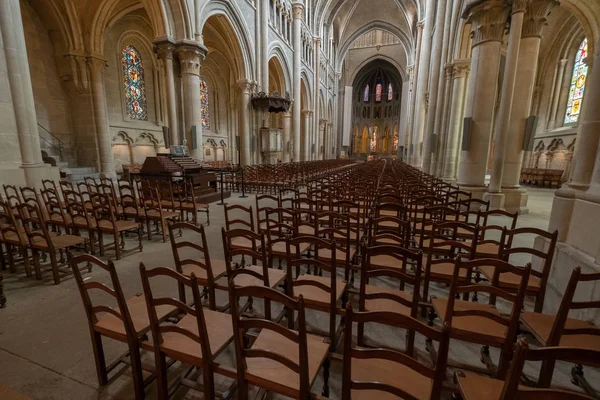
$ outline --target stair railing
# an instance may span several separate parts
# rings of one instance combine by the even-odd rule
[[[41,135],[40,136],[41,139],[51,147],[58,151],[60,157],[62,158],[63,152],[64,144],[57,136],[52,133],[47,129],[45,127],[38,123],[37,125],[41,128],[54,139],[55,142],[52,141]]]

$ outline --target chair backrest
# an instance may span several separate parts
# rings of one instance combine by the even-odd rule
[[[27,246],[28,242],[27,236],[20,231],[14,213],[15,208],[8,202],[3,200],[0,195],[0,233],[1,231],[0,239],[5,242],[12,243],[18,243],[23,246]]]
[[[505,355],[512,351],[512,347],[516,338],[520,314],[522,310],[531,268],[530,263],[524,267],[514,266],[504,261],[496,259],[480,259],[465,261],[458,257],[455,261],[455,266],[449,292],[444,322],[452,326],[452,320],[456,317],[476,317],[488,319],[505,327],[506,331],[506,339],[502,346],[502,350]],[[467,293],[489,293],[489,304],[495,306],[497,296],[512,304],[510,315],[506,316],[487,310],[476,309],[470,310],[455,309],[455,302],[458,295]],[[474,270],[486,266],[494,266],[494,272],[489,285],[470,282]],[[516,290],[504,289],[499,285],[499,276],[504,273],[514,274],[521,280],[516,286]],[[497,374],[501,379],[505,376],[508,366],[505,361],[507,357],[502,357]],[[460,280],[460,270],[466,270],[466,280]]]
[[[197,226],[193,224],[185,222],[177,222],[168,224],[170,240],[176,269],[178,273],[183,274],[183,268],[187,266],[195,266],[205,271],[209,286],[214,286],[214,279],[204,226],[203,225]],[[182,230],[182,236],[178,239],[175,234],[175,230]],[[180,299],[185,300],[185,292],[180,292]],[[183,233],[187,235],[183,239]]]
[[[133,342],[137,336],[115,266],[111,260],[106,263],[99,259],[89,254],[84,254],[76,256],[70,256],[70,265],[77,283],[91,330],[94,330],[94,326],[98,321],[98,313],[107,313],[112,315],[120,320],[124,327],[128,342]],[[84,280],[80,270],[82,263],[92,267],[97,267],[109,273],[112,287],[93,279],[89,277]],[[101,291],[106,293],[116,301],[118,307],[117,309],[105,304],[98,304],[92,300],[91,292],[96,290]],[[96,299],[99,296],[92,296]]]
[[[212,363],[212,355],[201,299],[200,291],[196,277],[193,273],[189,278],[184,276],[176,271],[168,268],[161,267],[148,270],[143,263],[140,263],[140,270],[143,288],[147,306],[150,324],[154,345],[160,347],[163,342],[163,333],[173,333],[192,340],[199,345],[202,351],[202,355],[203,369],[210,370]],[[191,289],[193,298],[193,308],[182,301],[169,296],[161,297],[155,296],[150,281],[152,278],[160,278],[164,280],[170,279],[179,285],[183,285]],[[158,315],[157,308],[163,306],[170,306],[174,307],[188,315],[195,317],[197,324],[197,331],[193,331],[179,325],[173,324],[161,324]]]
[[[502,210],[495,210],[484,211],[480,210],[478,215],[477,224],[481,226],[488,226],[490,223],[490,217],[494,218],[502,218],[502,223],[496,224],[504,226],[512,230],[516,228],[516,226],[519,214],[518,212],[512,213]]]
[[[86,202],[81,194],[73,190],[65,189],[63,193],[64,202],[67,208],[73,224],[79,227],[84,227],[88,229],[91,229],[95,227],[93,220],[93,216],[89,213],[94,211],[91,208],[91,200]]]
[[[479,234],[479,227],[459,222],[442,222],[435,222],[432,227],[429,239],[429,246],[423,249],[427,254],[427,260],[428,266],[437,262],[448,262],[448,259],[454,259],[458,257],[465,259],[474,259],[475,257]],[[435,260],[434,257],[441,255],[446,259],[444,260]],[[470,234],[467,240],[463,240],[466,234]],[[459,232],[462,232],[462,238],[459,238]]]
[[[222,236],[225,260],[228,276],[230,279],[241,274],[249,274],[263,281],[266,286],[269,286],[268,274],[269,260],[266,252],[265,239],[264,234],[254,232],[250,230],[240,229],[236,229],[227,231],[222,227]],[[245,264],[245,257],[250,258],[252,265],[258,265],[262,266],[262,274],[242,268],[233,268],[234,258],[241,256]],[[237,246],[234,243],[235,239],[243,239],[251,243],[251,247]]]
[[[25,202],[17,206],[22,223],[30,242],[33,247],[54,249],[52,240],[51,239],[44,218],[44,216],[36,202],[30,201],[32,202]]]
[[[362,272],[360,285],[359,308],[360,311],[366,311],[365,305],[366,300],[379,299],[385,299],[394,301],[409,309],[412,317],[417,318],[418,309],[420,298],[420,286],[422,271],[422,255],[421,251],[415,251],[398,246],[384,245],[363,247],[362,253],[363,255]],[[366,286],[371,278],[380,278],[383,277],[399,280],[401,290],[405,290],[405,284],[411,285],[413,291],[411,301],[405,297],[385,292],[370,294],[366,293]],[[392,269],[386,268],[376,268],[372,263],[372,257],[383,256],[395,259],[399,268]],[[410,274],[408,271],[408,266],[412,266],[414,270]]]
[[[91,177],[85,177],[84,179],[84,183],[87,188],[87,192],[91,193],[95,193],[99,192],[98,187],[98,183],[95,178]],[[79,186],[81,184],[78,184],[78,188]]]
[[[156,218],[160,218],[162,221],[163,213],[163,208],[161,203],[160,196],[158,191],[155,187],[145,186],[140,185],[139,190],[140,201],[143,211],[145,217],[151,215]]]
[[[236,306],[231,307],[237,365],[238,382],[246,381],[247,360],[251,358],[266,358],[281,364],[282,368],[286,368],[299,375],[299,393],[291,393],[284,389],[281,394],[303,400],[308,400],[310,396],[309,362],[304,301],[301,297],[297,300],[271,288],[258,286],[236,287],[230,278],[229,285],[229,304],[233,305],[238,304],[239,299],[243,297],[250,297],[263,300],[265,304],[275,302],[284,306],[290,315],[297,314],[297,331],[287,328],[269,319],[251,316],[242,316]],[[285,355],[272,350],[248,349],[245,345],[245,335],[250,330],[259,330],[263,333],[269,331],[290,341],[298,346],[298,357],[296,362]]]
[[[17,206],[17,205],[22,203],[23,201],[21,194],[15,185],[8,185],[4,184],[3,187],[6,196],[5,200],[10,203],[11,206]]]
[[[115,213],[115,205],[111,196],[107,194],[103,193],[95,193],[91,195],[91,199],[93,208],[93,215],[99,227],[102,221],[106,221],[112,228],[116,229],[115,223],[117,219]]]
[[[247,207],[240,205],[224,205],[225,221],[225,229],[228,231],[234,229],[248,229],[254,232],[256,232],[255,228],[253,210],[251,206]],[[240,214],[239,213],[243,214],[237,218],[235,214]]]
[[[358,368],[359,363],[353,364],[352,360],[382,360],[392,362],[410,369],[415,372],[432,380],[430,400],[436,400],[440,398],[445,378],[450,336],[450,328],[446,323],[441,330],[426,325],[412,317],[390,312],[354,312],[349,304],[345,316],[346,329],[344,329],[344,351],[342,385],[342,400],[348,400],[352,399],[352,391],[373,390],[389,393],[403,399],[416,399],[417,397],[396,386],[392,382],[407,381],[399,374],[378,377],[377,382],[370,382],[356,381],[352,379],[352,368]],[[417,332],[429,339],[439,343],[437,354],[437,359],[433,368],[420,363],[417,359],[396,350],[381,348],[363,348],[357,347],[352,344],[353,323],[363,324],[370,323],[381,324]],[[405,389],[410,383],[403,385]]]
[[[526,361],[540,362],[557,361],[563,361],[576,364],[591,365],[597,365],[600,358],[600,351],[586,349],[567,347],[558,347],[530,348],[525,337],[517,342],[514,358],[508,374],[503,386],[499,400],[590,400],[594,398],[578,391],[571,391],[564,388],[556,389],[550,388],[550,381],[545,384],[538,383],[537,388],[532,388],[520,386],[522,374]]]
[[[280,199],[275,196],[267,194],[263,194],[261,195],[257,195],[255,199],[257,216],[257,221],[259,229],[263,229],[266,225],[267,218],[267,214],[269,210],[274,208],[278,208],[280,203]]]

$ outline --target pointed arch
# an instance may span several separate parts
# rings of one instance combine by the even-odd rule
[[[292,86],[290,64],[281,46],[280,42],[275,41],[270,44],[269,55],[269,60],[275,61],[280,69],[279,73],[282,73],[284,80],[284,89],[285,91],[281,94],[284,95],[286,90],[289,93]]]

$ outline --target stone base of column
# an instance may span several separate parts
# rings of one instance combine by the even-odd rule
[[[490,205],[490,210],[504,210],[505,204],[505,197],[504,193],[495,193],[485,192],[483,196],[483,200],[485,201],[489,201]]]
[[[100,177],[103,178],[114,180],[117,180],[117,176],[116,172],[100,172]]]
[[[42,180],[51,180],[57,182],[60,180],[60,173],[58,167],[54,167],[48,164],[42,164],[33,165],[29,166],[23,166],[21,167],[24,173],[24,181],[28,187],[41,188],[42,186]],[[23,186],[23,180],[16,185]]]
[[[566,284],[569,280],[572,272],[574,268],[580,266],[583,274],[600,273],[600,265],[597,260],[585,253],[566,243],[557,243],[546,289],[543,312],[549,314],[556,314],[558,310],[566,288]],[[574,310],[574,314],[568,316],[578,319],[592,322],[598,326],[600,323],[600,314],[593,312],[593,309]],[[549,244],[548,240],[538,237],[535,241],[533,248],[546,252],[548,248]],[[586,293],[600,293],[600,283],[596,282],[591,286],[586,286]],[[535,256],[534,259],[533,269],[541,270],[540,260]]]
[[[465,191],[473,193],[472,194],[472,198],[477,199],[483,199],[487,191],[487,188],[483,186],[471,186],[459,185],[461,191]]]
[[[520,214],[529,214],[528,201],[528,193],[526,189],[522,188],[513,188],[509,189],[503,188],[502,190],[505,198],[504,201],[504,209],[507,211],[512,213],[517,212]]]

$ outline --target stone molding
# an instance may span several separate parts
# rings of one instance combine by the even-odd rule
[[[530,4],[532,0],[513,0],[512,3],[512,8],[511,13],[513,14],[517,13],[522,12],[524,13],[528,11],[528,7]]]
[[[466,23],[471,24],[472,48],[484,43],[492,41],[502,42],[506,30],[508,18],[511,8],[504,1],[494,0],[477,4],[466,11],[467,19]]]
[[[470,60],[466,59],[456,59],[452,65],[453,67],[453,74],[452,72],[453,79],[463,78],[467,78],[466,77],[470,70]]]
[[[309,117],[313,115],[313,111],[311,110],[303,110],[302,113],[304,116],[308,116]]]
[[[87,57],[86,60],[88,65],[90,69],[90,71],[95,72],[103,73],[107,66],[107,64],[106,60],[100,58],[94,57]]]
[[[253,84],[251,81],[245,80],[240,80],[236,82],[239,89],[244,93],[248,94],[248,95],[252,94],[253,90]]]
[[[201,63],[205,58],[208,50],[197,42],[186,41],[178,43],[177,48],[177,54],[180,64],[182,74],[188,74],[200,76],[200,71]]]
[[[527,5],[527,11],[524,20],[522,38],[533,37],[537,37],[541,38],[543,29],[547,25],[548,17],[552,9],[561,3],[557,0],[532,0]]]
[[[293,19],[301,19],[303,15],[304,7],[303,3],[295,2],[292,6],[292,13]]]
[[[173,59],[174,53],[176,49],[175,43],[168,38],[162,38],[154,41],[154,51],[156,52],[158,59],[164,60],[165,59]]]

